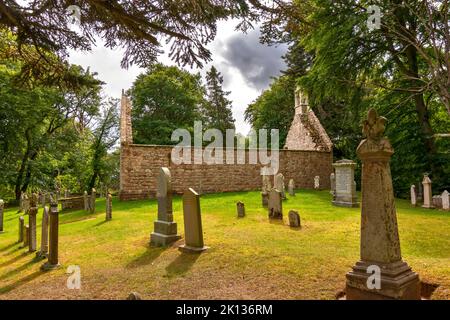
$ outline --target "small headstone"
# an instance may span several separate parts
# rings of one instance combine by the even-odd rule
[[[150,245],[161,246],[165,246],[178,240],[181,238],[177,233],[177,223],[173,221],[172,196],[173,192],[172,191],[171,176],[170,171],[167,167],[160,168],[158,179],[157,191],[158,211],[158,215],[157,219],[154,223],[154,232],[151,233],[150,240]]]
[[[0,233],[3,233],[4,231],[3,223],[4,219],[4,202],[1,198],[0,200]]]
[[[86,211],[90,211],[89,204],[89,197],[87,191],[84,191],[83,195],[84,205],[84,210]]]
[[[18,237],[18,241],[19,243],[24,241],[24,218],[25,217],[21,216],[19,218],[19,226]]]
[[[320,178],[319,176],[315,176],[314,181],[314,189],[320,189]]]
[[[28,211],[29,213],[29,231],[30,235],[29,242],[29,252],[35,252],[37,249],[37,221],[36,221],[38,209],[38,198],[37,194],[33,193],[31,197],[30,203],[30,207]]]
[[[41,226],[41,246],[39,252],[35,255],[39,258],[44,259],[42,258],[47,258],[48,254],[48,238],[49,234],[48,233],[49,215],[49,211],[47,207],[44,207],[43,212],[43,214]]]
[[[288,188],[288,192],[290,196],[295,196],[295,184],[293,179],[290,179],[289,181]]]
[[[29,225],[25,225],[24,227],[23,242],[23,246],[21,247],[25,248],[29,247],[30,238]]]
[[[112,220],[112,195],[109,193],[108,192],[106,199],[106,221],[108,221]]]
[[[432,183],[430,179],[426,173],[422,182],[423,188],[423,203],[422,207],[425,208],[430,208],[428,209],[434,208],[433,204],[432,195]]]
[[[354,171],[356,163],[350,160],[344,159],[332,164],[335,170],[335,192],[334,199],[332,202],[333,205],[343,207],[359,207],[359,203],[357,202],[356,185],[354,178]]]
[[[335,175],[336,174],[332,173],[330,175],[330,184],[331,188],[330,193],[332,195],[332,199],[334,202],[336,195],[336,180]]]
[[[245,207],[244,203],[240,202],[238,202],[236,203],[237,207],[237,216],[240,218],[245,217]]]
[[[185,244],[180,246],[179,249],[184,252],[189,252],[196,253],[201,252],[207,249],[209,247],[204,246],[202,225],[200,203],[200,198],[198,193],[191,188],[183,194],[183,210],[184,216],[185,238]]]
[[[441,196],[442,200],[442,209],[448,211],[450,210],[450,195],[448,191],[446,190],[445,189]]]
[[[282,220],[283,219],[282,208],[282,202],[281,193],[280,191],[276,189],[272,189],[269,193],[269,194],[268,214],[270,219],[278,219]]]
[[[58,255],[59,237],[59,217],[58,206],[57,202],[52,202],[50,207],[49,216],[49,246],[48,261],[41,266],[41,270],[50,270],[55,269],[60,267]]]
[[[296,228],[301,227],[301,224],[300,217],[297,211],[293,210],[290,210],[288,214],[289,218],[289,223],[290,227]]]
[[[96,189],[94,188],[92,188],[91,192],[89,205],[90,213],[95,213],[96,197]]]
[[[132,292],[132,294],[131,292],[127,298],[127,300],[142,300],[140,294],[136,292]]]
[[[432,197],[432,202],[434,207],[440,209],[442,208],[442,200],[440,195],[437,195]]]
[[[417,200],[416,187],[415,185],[411,185],[410,190],[411,205],[414,206],[418,205],[417,204]]]
[[[282,200],[283,199],[286,199],[285,190],[284,177],[282,173],[278,173],[274,178],[274,188],[280,191]]]

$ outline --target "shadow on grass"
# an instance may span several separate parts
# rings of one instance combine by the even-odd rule
[[[200,254],[190,253],[180,253],[180,255],[166,267],[167,275],[168,277],[172,277],[182,275],[189,271],[195,263],[200,256]]]
[[[142,266],[148,265],[150,264],[158,258],[163,252],[169,248],[170,247],[148,247],[146,251],[143,254],[127,264],[125,268],[136,268]]]
[[[2,248],[0,251],[1,252],[7,251],[9,249],[19,244],[20,243],[17,242],[13,243],[7,246]]]
[[[23,253],[11,259],[0,264],[0,267],[8,266],[9,265],[16,262],[25,257],[33,253],[25,252],[23,252]]]
[[[42,272],[38,271],[35,272],[13,283],[0,288],[0,294],[4,294],[16,288],[33,280],[42,274]]]
[[[43,261],[35,256],[33,259],[23,265],[8,272],[0,276],[0,280],[3,280],[16,274],[26,269],[30,266],[34,264]],[[18,257],[20,257],[19,255]]]
[[[94,227],[98,227],[110,221],[104,220],[103,220],[99,222],[92,226]]]

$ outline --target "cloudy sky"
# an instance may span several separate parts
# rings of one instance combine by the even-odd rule
[[[207,65],[202,70],[196,69],[187,69],[195,72],[200,71],[203,77],[211,65],[215,65],[224,77],[224,89],[231,92],[229,98],[233,103],[233,114],[236,121],[236,128],[239,133],[246,134],[250,128],[249,124],[244,121],[244,112],[248,104],[258,97],[262,91],[270,85],[272,77],[277,76],[284,67],[282,56],[286,50],[286,46],[270,47],[259,43],[259,30],[250,31],[246,34],[234,30],[236,21],[225,21],[219,23],[216,39],[207,47],[211,50],[213,61]],[[120,97],[121,89],[129,89],[137,75],[145,71],[135,66],[125,70],[120,67],[122,56],[122,50],[111,50],[104,47],[100,40],[92,52],[79,52],[71,51],[69,59],[71,63],[82,65],[98,73],[100,79],[105,82],[105,95],[113,97]],[[175,65],[168,57],[168,51],[158,58],[164,64]]]

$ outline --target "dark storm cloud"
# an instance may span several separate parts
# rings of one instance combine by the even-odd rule
[[[286,51],[286,46],[268,46],[259,43],[259,30],[254,30],[246,34],[238,33],[224,41],[220,41],[216,49],[226,62],[222,63],[229,67],[237,69],[250,86],[260,90],[267,88],[271,82],[271,78],[280,74],[280,70],[284,70],[285,64],[282,58]],[[226,80],[226,74],[235,70],[222,68],[225,82]]]

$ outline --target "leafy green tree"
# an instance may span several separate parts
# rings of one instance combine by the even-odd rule
[[[174,66],[165,66],[161,64],[155,64],[150,67],[146,73],[138,76],[131,89],[131,96],[133,103],[132,114],[133,136],[135,143],[169,145],[174,143],[171,139],[172,132],[178,128],[182,128],[192,130],[193,126],[195,120],[202,120],[200,112],[206,102],[204,98],[205,90],[201,82],[201,78],[200,74],[191,74]]]
[[[224,91],[222,87],[223,83],[223,78],[220,72],[213,66],[206,74],[207,102],[202,113],[205,118],[207,127],[218,129],[225,135],[226,129],[235,129],[234,120],[231,109],[232,103],[227,97],[231,92]]]

